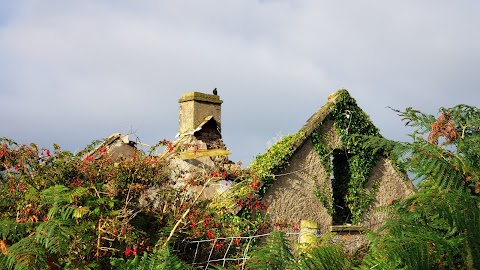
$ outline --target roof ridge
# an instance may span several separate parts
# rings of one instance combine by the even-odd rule
[[[300,140],[293,145],[293,151],[296,151],[314,131],[325,119],[329,115],[331,111],[332,106],[336,104],[339,98],[342,97],[342,94],[346,95],[349,97],[351,97],[349,93],[346,89],[343,88],[339,90],[330,94],[327,98],[327,102],[308,119],[305,124],[301,127],[299,131],[304,133],[301,140]]]

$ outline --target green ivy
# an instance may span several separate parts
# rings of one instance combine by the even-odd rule
[[[362,141],[358,135],[380,136],[379,131],[373,124],[368,115],[363,112],[357,105],[355,100],[350,96],[346,90],[342,89],[336,93],[336,97],[327,120],[334,120],[334,127],[348,155],[348,183],[344,184],[348,188],[345,200],[351,210],[353,223],[359,223],[362,219],[363,214],[373,200],[376,188],[374,187],[372,192],[366,192],[365,186],[380,155],[364,145]],[[330,156],[321,135],[316,132],[312,132],[312,141],[316,151],[323,159],[322,165],[327,172],[331,172],[330,163]],[[333,209],[324,197],[321,192],[317,190],[316,192],[323,205],[332,212]],[[326,177],[331,177],[328,173]]]
[[[268,149],[264,154],[258,155],[251,165],[250,169],[262,184],[260,192],[262,195],[271,185],[275,177],[274,173],[277,173],[289,165],[289,161],[298,145],[305,139],[305,132],[301,130],[298,132],[284,137]]]
[[[325,138],[316,130],[312,133],[311,137],[314,147],[315,151],[319,154],[323,167],[326,169],[328,168],[327,172],[331,172],[330,167],[330,153],[326,147],[325,144]]]
[[[348,177],[348,183],[341,184],[347,188],[345,200],[352,214],[352,222],[357,223],[361,221],[363,214],[373,200],[376,188],[369,192],[366,191],[365,186],[381,153],[363,145],[363,141],[359,135],[380,136],[379,131],[373,124],[370,119],[357,105],[355,100],[343,89],[337,92],[328,111],[325,110],[321,112],[328,114],[326,120],[333,120],[335,129],[344,147],[348,154]],[[306,128],[302,128],[299,132],[286,136],[271,147],[263,154],[257,156],[250,166],[251,171],[261,184],[258,194],[263,195],[273,183],[276,174],[284,169],[289,165],[289,161],[295,151],[304,141],[307,135]],[[327,149],[325,139],[319,131],[321,124],[314,129],[310,136],[314,145],[315,150],[321,158],[321,162],[329,179],[332,172],[330,158],[334,149]],[[316,183],[315,195],[326,209],[329,214],[334,215],[332,195],[322,191]]]
[[[322,167],[324,168],[326,175],[327,183],[328,183],[332,173],[331,166],[331,161],[330,159],[331,155],[327,149],[325,145],[325,138],[316,130],[312,133],[311,137],[314,147],[314,149],[318,154],[321,160]],[[332,217],[334,214],[334,201],[333,197],[328,190],[325,190],[320,187],[318,183],[318,179],[314,176],[313,179],[315,188],[314,193],[317,198],[326,209],[328,214]]]
[[[318,180],[316,176],[313,176],[312,179],[314,183],[315,188],[314,193],[317,198],[326,209],[328,214],[331,216],[335,215],[334,214],[334,208],[333,210],[334,201],[333,197],[329,192],[325,190],[320,188],[318,184]]]

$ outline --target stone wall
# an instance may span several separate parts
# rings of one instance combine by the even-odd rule
[[[281,224],[298,225],[301,220],[309,220],[319,223],[320,233],[325,233],[329,231],[329,225],[331,225],[332,219],[325,208],[316,197],[314,193],[316,188],[316,184],[331,194],[331,185],[325,182],[326,175],[319,158],[313,147],[311,140],[307,140],[294,154],[288,167],[283,173],[295,172],[277,178],[267,192],[264,197],[269,205],[267,211],[270,220],[273,224],[277,223]],[[285,231],[291,232],[293,228],[286,228]]]
[[[382,225],[387,215],[384,211],[381,211],[378,207],[392,204],[394,200],[401,200],[416,192],[416,189],[410,180],[396,170],[391,161],[385,158],[381,158],[377,163],[369,180],[367,183],[367,189],[372,191],[376,184],[376,190],[374,200],[369,209],[365,212],[363,220],[364,220],[364,227],[371,230],[376,230]]]
[[[318,223],[319,234],[331,233],[332,218],[328,213],[326,209],[315,195],[316,189],[321,190],[326,197],[332,196],[332,184],[329,176],[325,170],[310,138],[299,147],[290,160],[290,165],[277,178],[264,196],[264,200],[269,204],[267,212],[272,224],[299,224],[301,220],[309,220]],[[375,192],[374,200],[370,207],[364,213],[362,225],[364,230],[376,230],[383,224],[387,214],[377,207],[391,204],[395,200],[401,200],[416,192],[416,189],[406,175],[397,171],[390,160],[386,158],[381,158],[374,167],[372,174],[366,185],[367,192]],[[360,249],[368,243],[363,230],[352,231],[336,232],[332,238],[332,242],[341,242],[349,253],[353,253]],[[333,121],[326,120],[318,130],[328,152],[337,149],[344,151],[341,141],[333,125]],[[286,227],[283,231],[292,232],[292,228]]]
[[[321,134],[323,142],[325,143],[325,148],[329,151],[335,149],[341,149],[342,147],[342,143],[340,137],[337,133],[334,127],[334,122],[331,120],[328,120],[324,121],[319,129],[319,134]]]

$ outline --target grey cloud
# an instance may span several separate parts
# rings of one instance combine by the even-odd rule
[[[403,109],[410,105],[434,114],[439,107],[467,103],[478,107],[478,91],[473,91],[478,84],[480,35],[474,26],[480,23],[477,15],[480,7],[475,1],[454,2],[442,1],[405,1],[396,3],[372,1],[329,2],[325,1],[144,1],[133,3],[129,1],[86,1],[67,2],[53,1],[19,1],[9,6],[7,22],[0,22],[0,85],[1,115],[7,115],[7,124],[0,126],[0,135],[48,146],[55,142],[75,151],[92,140],[105,137],[114,132],[136,131],[144,143],[152,144],[164,138],[172,139],[178,128],[178,99],[182,93],[192,91],[210,92],[216,86],[223,100],[223,137],[233,152],[232,159],[248,161],[265,150],[266,142],[280,133],[284,135],[297,131],[311,115],[326,102],[327,95],[343,87],[347,88],[386,136],[403,140],[407,131],[398,118],[387,106]]]

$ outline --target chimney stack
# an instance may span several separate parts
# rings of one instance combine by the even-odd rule
[[[208,94],[196,92],[191,92],[189,93],[183,94],[179,101],[180,106],[179,129],[179,133],[182,134],[195,129],[204,121],[207,116],[212,116],[217,123],[219,131],[221,128],[221,105],[223,102],[218,95]]]

